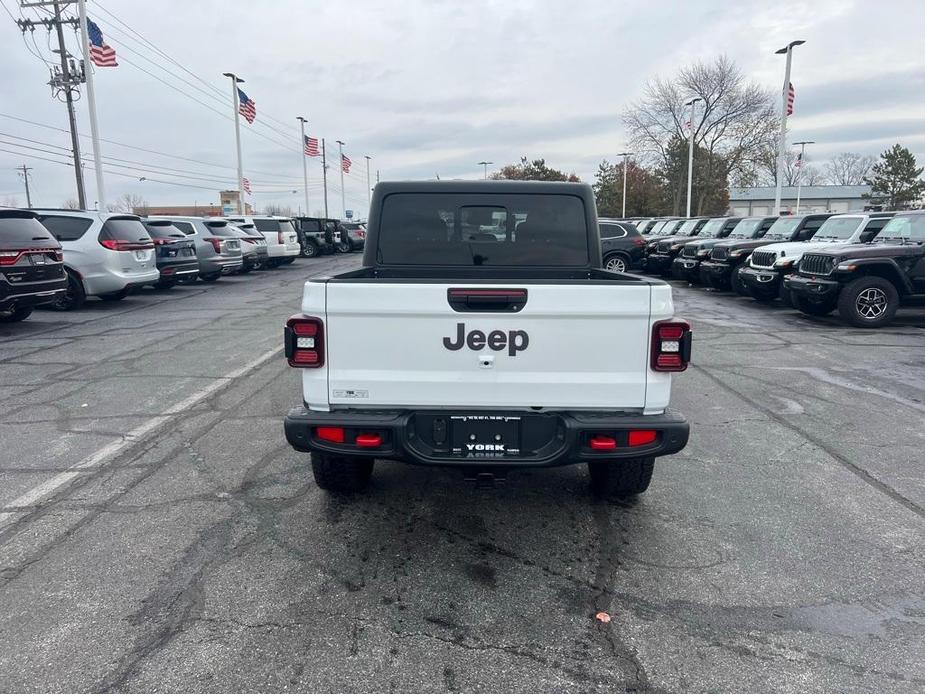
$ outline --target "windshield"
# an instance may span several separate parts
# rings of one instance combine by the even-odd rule
[[[802,221],[803,217],[781,217],[771,226],[763,238],[767,240],[788,241],[791,237],[793,232]]]
[[[381,264],[422,265],[586,266],[589,261],[586,215],[582,198],[572,195],[534,194],[434,194],[396,193],[385,198],[380,216],[378,251]]]
[[[675,235],[678,236],[690,236],[697,227],[701,220],[689,220],[683,223],[680,228]]]
[[[862,217],[852,217],[838,218],[832,217],[825,221],[813,237],[813,241],[830,240],[847,240],[856,232],[864,220]]]
[[[657,235],[661,230],[668,223],[664,221],[660,221],[653,224],[651,228],[646,234]]]
[[[726,222],[726,218],[716,218],[707,221],[707,222],[699,232],[698,237],[703,238],[708,238],[715,237],[723,228]]]
[[[885,242],[910,241],[918,243],[925,243],[925,214],[916,214],[895,217],[890,220],[879,234],[875,237],[875,241],[881,243]]]

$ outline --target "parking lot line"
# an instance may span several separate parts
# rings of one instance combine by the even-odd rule
[[[26,512],[24,508],[34,505],[74,479],[87,470],[98,467],[160,428],[207,398],[231,384],[237,379],[250,373],[281,352],[281,346],[270,350],[251,362],[220,377],[203,389],[167,409],[163,414],[152,416],[150,420],[126,433],[121,440],[109,443],[75,464],[16,498],[9,503],[6,508],[11,510],[0,511],[0,529],[11,523]]]

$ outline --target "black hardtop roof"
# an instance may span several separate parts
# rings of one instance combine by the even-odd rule
[[[493,193],[506,194],[581,194],[592,189],[588,183],[536,181],[484,180],[461,180],[427,181],[391,181],[378,183],[375,188],[375,192],[384,195],[395,193],[442,193],[487,194]]]
[[[0,208],[0,218],[38,219],[38,215],[31,211],[31,210],[15,208]]]

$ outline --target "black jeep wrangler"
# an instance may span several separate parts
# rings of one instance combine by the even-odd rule
[[[900,304],[916,295],[925,295],[925,211],[900,213],[889,221],[871,243],[850,245],[823,252],[805,253],[801,259],[797,271],[783,280],[790,291],[794,306],[808,315],[825,315],[837,308],[842,319],[853,326],[869,328],[881,327],[892,321]]]

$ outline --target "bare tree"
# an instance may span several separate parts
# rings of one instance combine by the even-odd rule
[[[65,200],[62,204],[62,208],[75,210],[80,209],[79,201],[74,198],[70,198]]]
[[[699,97],[691,124],[695,145],[706,151],[707,161],[704,173],[711,180],[748,178],[760,164],[761,155],[773,144],[779,123],[773,95],[755,82],[748,82],[734,62],[724,55],[709,63],[698,63],[682,69],[670,79],[657,78],[648,83],[642,100],[630,106],[623,114],[623,122],[629,133],[631,145],[635,151],[659,169],[670,169],[670,142],[687,139],[690,108],[683,105],[692,97]],[[684,181],[666,181],[672,193],[675,210],[679,209]],[[700,199],[693,208],[698,209],[705,198],[714,193],[701,186]]]
[[[873,156],[866,156],[852,152],[843,152],[834,156],[830,161],[826,163],[824,169],[826,177],[830,183],[837,185],[859,185],[863,184],[876,160]]]
[[[110,203],[107,207],[108,211],[143,215],[148,213],[148,201],[141,196],[129,193],[123,193],[114,203]]]
[[[271,203],[264,206],[264,214],[276,216],[281,216],[288,217],[292,216],[292,206],[281,205],[275,203]]]
[[[803,164],[802,170],[796,183],[802,181],[802,185],[807,186],[812,186],[825,184],[826,179],[823,173],[818,169],[810,164]]]

